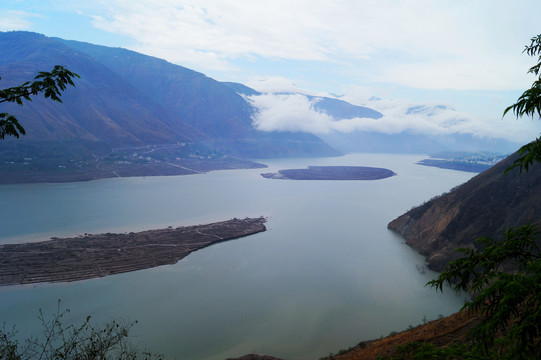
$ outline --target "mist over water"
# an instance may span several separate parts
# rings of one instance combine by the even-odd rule
[[[437,274],[429,271],[421,275],[416,266],[424,264],[423,258],[403,243],[403,239],[386,228],[387,223],[410,208],[468,180],[474,174],[415,165],[422,155],[355,154],[334,158],[264,160],[269,169],[221,171],[189,176],[110,179],[79,183],[11,185],[0,186],[0,244],[87,233],[130,231],[203,223],[239,217],[268,216],[267,232],[215,245],[193,253],[177,264],[75,283],[0,287],[0,320],[16,325],[23,336],[40,328],[36,317],[39,307],[47,313],[56,310],[57,299],[72,310],[67,321],[81,321],[89,314],[99,321],[114,319],[138,320],[139,324],[133,329],[134,340],[173,359],[221,359],[256,352],[292,359],[313,359],[352,345],[421,323],[424,317],[432,319],[455,312],[464,301],[450,292],[442,294],[423,286]],[[398,176],[376,181],[302,181],[265,179],[258,174],[289,168],[303,168],[310,165],[349,165],[385,167],[395,172]]]

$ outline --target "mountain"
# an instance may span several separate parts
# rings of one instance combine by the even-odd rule
[[[314,109],[320,112],[323,112],[337,120],[341,119],[362,118],[367,118],[378,119],[384,115],[370,108],[361,106],[354,105],[342,100],[321,96],[317,96],[301,94],[305,96],[314,103]],[[239,94],[246,96],[255,96],[262,95],[264,94],[242,84],[230,82],[224,82],[223,84],[227,86]],[[293,93],[277,93],[281,95],[290,95]]]
[[[375,130],[369,131],[358,130],[344,131],[332,131],[318,134],[318,136],[333,148],[345,153],[352,152],[375,153],[413,153],[426,154],[444,151],[454,151],[458,150],[472,152],[486,151],[510,153],[518,148],[520,144],[502,139],[474,136],[470,134],[449,133],[440,135],[434,134],[427,134],[412,130],[406,130],[395,132],[394,126],[386,125],[381,125],[381,128],[394,133],[387,133]],[[360,118],[378,120],[385,116],[381,113],[368,107],[354,105],[337,98],[310,95],[299,93],[278,93],[269,94],[274,96],[289,95],[302,95],[310,101],[313,110],[328,115],[335,121],[354,119]],[[398,116],[404,118],[400,121],[415,122],[414,117],[423,117],[427,122],[431,118],[439,119],[442,113],[447,113],[449,117],[448,123],[464,121],[452,108],[442,105],[418,105],[406,108]],[[238,83],[223,83],[232,89],[246,97],[253,99],[265,94]],[[397,117],[396,108],[393,112]],[[398,125],[398,119],[393,120]],[[377,121],[372,123],[376,125]]]
[[[322,134],[321,138],[332,147],[344,152],[379,153],[415,153],[424,154],[437,152],[445,150],[452,149],[452,147],[448,147],[442,144],[437,137],[405,132],[394,134],[388,134],[376,132],[364,131],[354,131],[347,133],[334,131],[327,134]],[[461,146],[457,149],[463,149]]]
[[[326,113],[336,119],[368,118],[375,119],[382,118],[383,114],[370,108],[361,106],[354,105],[342,100],[325,97],[320,97],[308,96],[309,99],[316,100],[315,105],[315,109]]]
[[[232,89],[202,74],[160,59],[119,48],[113,48],[78,42],[46,37],[40,34],[25,32],[0,32],[0,50],[3,55],[0,61],[0,71],[3,87],[15,86],[33,78],[37,71],[50,70],[56,64],[63,65],[82,76],[76,82],[76,89],[70,88],[62,96],[64,104],[58,104],[38,98],[22,107],[10,104],[4,109],[19,116],[28,133],[24,140],[66,141],[75,139],[104,142],[112,147],[125,146],[138,146],[184,142],[197,142],[210,148],[215,146],[225,153],[246,157],[271,157],[287,155],[302,156],[315,156],[334,155],[338,154],[316,136],[304,134],[288,133],[279,136],[257,131],[252,126],[252,110],[248,103]]]
[[[378,152],[389,153],[407,153],[428,154],[446,151],[458,151],[477,152],[482,151],[511,153],[521,146],[519,143],[497,138],[488,138],[477,137],[470,134],[460,134],[430,135],[417,133],[410,131],[405,131],[394,134],[387,134],[379,132],[363,131],[355,131],[348,133],[332,132],[328,134],[319,135],[324,141],[337,150],[345,152],[363,152],[374,153]]]
[[[2,103],[1,111],[17,115],[28,134],[20,139],[3,140],[0,150],[0,182],[20,171],[19,180],[24,178],[58,180],[60,175],[50,178],[45,173],[79,166],[84,169],[81,174],[66,179],[80,179],[131,174],[174,174],[186,168],[196,170],[251,166],[246,162],[231,163],[232,159],[255,159],[281,157],[335,156],[345,152],[381,152],[432,153],[448,149],[469,151],[488,150],[506,151],[509,146],[500,141],[477,139],[469,135],[431,136],[412,133],[386,134],[368,131],[342,133],[335,131],[317,136],[308,132],[260,131],[253,127],[253,119],[258,109],[246,98],[262,94],[242,84],[219,82],[200,73],[166,61],[129,50],[49,37],[29,32],[0,32],[0,88],[16,86],[33,78],[38,71],[47,71],[59,64],[80,75],[75,88],[69,87],[62,95],[63,105],[38,97],[22,106]],[[384,115],[367,107],[353,105],[335,98],[304,95],[311,101],[312,110],[329,115],[334,120],[361,118],[380,119]],[[407,109],[408,113],[429,115],[443,109],[420,106]],[[38,178],[30,176],[34,171],[42,172]],[[162,155],[157,159],[156,145]],[[157,167],[148,171],[150,162]],[[193,159],[201,163],[194,167]],[[139,164],[134,171],[134,161]],[[185,159],[191,159],[188,167]]]
[[[182,132],[181,124],[186,124],[204,134],[205,138],[201,139],[202,143],[219,151],[237,156],[257,158],[292,156],[327,156],[340,154],[313,134],[284,132],[280,133],[270,133],[258,131],[252,127],[253,109],[242,96],[226,85],[195,71],[168,62],[164,60],[120,48],[112,48],[80,42],[56,39],[60,42],[87,54],[100,63],[111,69],[125,81],[174,115],[175,121],[167,123],[177,131]]]
[[[223,84],[239,94],[247,96],[257,95],[261,95],[262,93],[243,84],[232,82],[222,82]]]
[[[76,82],[76,88],[69,87],[62,96],[63,104],[55,103],[36,96],[22,107],[14,104],[4,104],[1,110],[17,115],[27,130],[26,141],[35,140],[62,141],[76,139],[88,141],[102,141],[112,146],[131,145],[142,145],[152,143],[171,143],[177,141],[188,141],[203,137],[200,132],[185,126],[174,129],[170,125],[172,120],[160,105],[150,99],[128,83],[106,66],[97,62],[89,56],[65,45],[58,41],[37,34],[22,32],[0,33],[0,50],[3,54],[0,63],[0,73],[2,77],[2,87],[16,86],[33,78],[38,71],[49,71],[57,64],[64,65],[81,76]]]
[[[110,69],[127,83],[153,101],[167,109],[177,117],[170,124],[173,128],[184,122],[195,128],[212,138],[243,138],[256,131],[251,128],[251,109],[245,101],[233,91],[219,82],[195,71],[168,62],[164,60],[121,48],[113,48],[75,41],[55,39],[63,44],[88,55],[94,60]]]
[[[35,32],[0,32],[0,88],[13,87],[32,80],[39,71],[49,71],[56,65],[62,65],[81,76],[75,80],[75,88],[69,86],[62,94],[62,104],[36,96],[22,106],[3,102],[0,111],[16,115],[28,133],[19,139],[10,138],[0,142],[0,182],[70,181],[119,176],[184,174],[211,170],[263,166],[243,159],[280,157],[333,156],[340,154],[315,135],[295,132],[261,132],[252,127],[253,109],[245,99],[229,87],[202,74],[157,58],[127,50],[47,37]]]
[[[504,172],[514,161],[519,156],[515,153],[451,191],[412,209],[389,223],[388,228],[397,232],[403,236],[408,244],[427,257],[428,267],[440,272],[449,261],[457,258],[456,248],[476,246],[474,241],[483,236],[500,239],[505,230],[511,227],[524,225],[528,223],[541,224],[541,164],[534,164],[527,173],[520,174],[517,168],[504,175]]]

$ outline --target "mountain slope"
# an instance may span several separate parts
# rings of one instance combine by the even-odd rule
[[[75,41],[58,40],[87,54],[111,69],[126,81],[178,117],[185,123],[207,135],[204,144],[219,151],[238,156],[257,158],[293,156],[332,156],[340,154],[314,135],[305,133],[293,133],[289,132],[273,133],[258,131],[252,127],[253,108],[235,90],[226,85],[197,72],[168,62],[164,60],[119,48],[112,48]],[[177,130],[178,122],[173,121],[167,124]]]
[[[329,115],[336,119],[368,118],[375,119],[381,118],[384,115],[379,112],[369,108],[361,106],[353,105],[345,101],[326,97],[316,97],[310,96],[309,99],[316,100],[315,107],[316,110],[325,112]]]
[[[169,119],[164,114],[162,107],[137,90],[109,69],[97,62],[87,55],[54,40],[38,34],[16,32],[0,33],[0,50],[4,55],[0,64],[0,71],[3,87],[15,86],[31,79],[40,71],[49,71],[57,64],[66,65],[71,70],[79,74],[82,78],[76,80],[76,88],[69,87],[62,96],[63,104],[54,103],[39,97],[34,97],[32,102],[28,102],[22,107],[12,104],[7,104],[2,108],[19,116],[28,133],[24,140],[68,140],[76,138],[92,141],[104,141],[112,146],[125,145],[139,145],[151,143],[171,143],[177,141],[188,141],[202,136],[198,131],[183,129],[182,133],[168,126]]]
[[[90,56],[98,62],[109,68],[130,84],[161,105],[168,109],[190,125],[199,129],[211,137],[226,138],[238,138],[246,137],[251,131],[251,109],[245,101],[233,91],[219,82],[200,73],[168,62],[164,60],[121,48],[113,48],[75,41],[57,40]],[[175,126],[176,122],[169,125]]]
[[[167,62],[163,60],[140,54],[132,51],[46,37],[40,34],[25,32],[0,32],[0,50],[3,55],[0,62],[1,87],[16,86],[33,78],[37,72],[51,70],[55,64],[63,65],[82,77],[76,81],[76,87],[67,89],[62,96],[63,104],[59,104],[37,97],[31,102],[22,107],[12,104],[2,104],[2,111],[13,113],[19,117],[28,134],[22,139],[22,143],[37,141],[65,142],[74,140],[105,143],[110,147],[141,146],[184,143],[193,143],[211,150],[247,158],[290,156],[319,156],[339,154],[315,135],[295,133],[271,134],[255,130],[252,126],[252,107],[232,89],[200,73]]]
[[[396,231],[404,237],[407,243],[427,257],[428,267],[441,272],[449,261],[457,258],[456,247],[473,247],[476,239],[483,236],[501,238],[502,233],[510,227],[519,226],[529,223],[541,224],[541,164],[534,164],[527,173],[520,174],[516,168],[504,176],[504,170],[508,168],[517,157],[515,153],[462,185],[447,193],[410,210],[388,224],[388,228]]]

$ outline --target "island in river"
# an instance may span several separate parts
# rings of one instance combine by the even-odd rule
[[[49,282],[68,282],[95,278],[170,264],[174,264],[192,252],[213,244],[261,232],[266,230],[264,217],[257,218],[234,219],[209,224],[126,233],[87,234],[72,238],[53,238],[47,241],[19,244],[8,244],[0,245],[0,286]]]
[[[280,170],[276,173],[262,173],[261,175],[266,178],[273,179],[304,180],[377,180],[387,178],[396,175],[393,171],[384,168],[353,166],[310,166],[306,169],[292,169]]]

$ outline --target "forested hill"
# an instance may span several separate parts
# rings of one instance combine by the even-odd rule
[[[429,267],[440,272],[449,261],[456,258],[458,254],[455,249],[459,247],[472,247],[476,239],[483,236],[500,238],[506,229],[531,223],[536,224],[541,223],[541,164],[531,166],[529,172],[520,174],[518,169],[514,169],[506,174],[503,173],[517,157],[515,153],[462,185],[443,195],[410,210],[388,224],[389,229],[395,230],[405,238],[407,243],[426,256]]]

